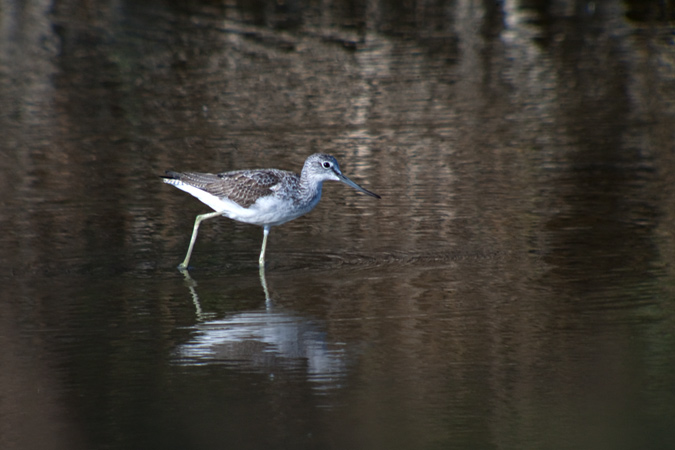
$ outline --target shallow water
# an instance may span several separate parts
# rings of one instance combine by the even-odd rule
[[[564,2],[438,2],[407,7],[385,4],[263,2],[253,6],[204,2],[186,8],[168,1],[87,3],[5,1],[0,26],[0,220],[1,290],[0,339],[0,445],[3,449],[180,448],[343,448],[376,449],[438,448],[667,449],[675,440],[675,273],[674,67],[672,30],[657,3],[595,2],[573,7]],[[323,201],[311,214],[271,230],[263,281],[256,266],[263,230],[223,218],[203,223],[187,276],[174,268],[184,257],[195,216],[209,208],[156,178],[166,169],[210,171],[265,167],[299,170],[307,155],[320,151],[336,155],[346,176],[383,197],[377,201],[338,183],[325,183]]]

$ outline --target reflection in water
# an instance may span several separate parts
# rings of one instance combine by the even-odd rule
[[[329,341],[319,322],[275,306],[268,292],[264,269],[261,268],[259,273],[266,300],[264,309],[238,312],[221,319],[206,320],[211,316],[202,310],[197,291],[197,284],[186,271],[182,271],[191,294],[199,322],[194,327],[193,338],[188,342],[179,346],[175,352],[178,362],[183,365],[226,364],[245,370],[259,371],[273,375],[277,370],[289,371],[306,370],[308,380],[320,388],[337,387],[337,381],[345,374],[345,355],[344,344]]]
[[[642,6],[664,2],[465,1],[409,2],[235,2],[113,1],[94,8],[85,0],[34,1],[4,0],[0,25],[0,263],[2,267],[0,422],[1,449],[43,448],[62,440],[62,448],[519,448],[671,448],[675,417],[675,269],[675,182],[672,26]],[[264,304],[254,275],[231,283],[249,265],[260,246],[259,231],[221,220],[204,228],[200,254],[215,275],[188,282],[193,305],[170,262],[184,255],[184,233],[202,207],[163,189],[152,174],[172,165],[198,170],[264,166],[294,167],[316,150],[334,153],[349,162],[348,172],[382,187],[383,200],[376,205],[330,185],[314,213],[280,228],[283,239],[274,240],[268,279],[285,301],[271,302],[263,272]],[[87,440],[80,446],[58,432],[66,428]],[[651,425],[634,431],[627,424]]]

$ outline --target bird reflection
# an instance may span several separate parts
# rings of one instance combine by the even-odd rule
[[[274,305],[269,295],[263,268],[259,274],[266,300],[264,308],[239,312],[217,319],[202,309],[197,290],[197,284],[186,271],[182,271],[192,298],[198,323],[194,325],[191,339],[177,348],[175,353],[178,363],[184,365],[225,364],[243,369],[272,374],[283,371],[294,376],[301,375],[321,388],[337,387],[346,370],[345,344],[329,341],[322,323]]]

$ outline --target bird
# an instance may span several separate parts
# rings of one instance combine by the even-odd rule
[[[327,154],[317,153],[307,158],[300,174],[289,171],[273,169],[238,170],[219,173],[177,172],[168,170],[162,178],[165,183],[172,185],[192,195],[216,212],[201,214],[196,217],[190,242],[185,259],[178,266],[178,270],[187,270],[200,225],[203,220],[224,216],[237,221],[263,227],[263,238],[259,261],[260,268],[264,271],[266,244],[271,227],[283,224],[310,212],[316,207],[321,198],[323,182],[331,180],[339,181],[367,195],[380,199],[380,196],[358,185],[343,174],[335,157]]]

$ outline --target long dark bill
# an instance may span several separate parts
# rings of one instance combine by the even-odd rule
[[[337,174],[337,175],[340,181],[349,186],[361,192],[373,197],[380,199],[381,197],[378,195],[372,192],[365,189],[354,182],[342,174]]]

